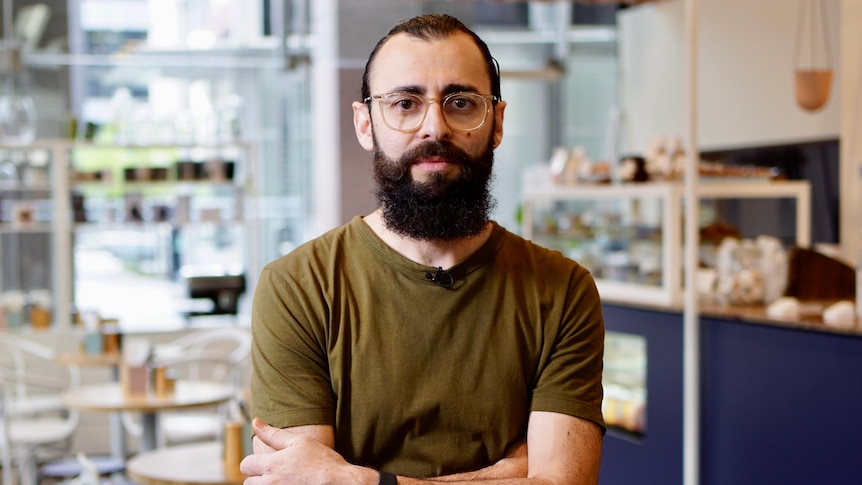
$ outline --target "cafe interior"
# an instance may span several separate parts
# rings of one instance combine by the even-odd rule
[[[511,231],[562,253],[588,268],[597,282],[605,321],[602,485],[857,483],[862,421],[852,418],[862,407],[862,387],[852,384],[862,373],[862,59],[862,2],[855,0],[170,0],[0,0],[0,446],[0,484],[235,485],[244,482],[238,463],[250,450],[251,300],[263,265],[332,228],[375,209],[370,157],[356,142],[351,115],[367,57],[379,38],[400,20],[430,12],[454,14],[485,39],[499,64],[506,115],[504,140],[495,153],[493,219]]]

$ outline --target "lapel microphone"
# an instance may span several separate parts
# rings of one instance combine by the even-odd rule
[[[443,288],[451,288],[454,283],[454,278],[449,272],[445,271],[442,267],[438,267],[433,275],[430,271],[425,273],[425,278],[430,280],[439,286]]]

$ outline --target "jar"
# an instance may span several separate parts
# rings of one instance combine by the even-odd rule
[[[14,328],[21,327],[25,322],[25,317],[26,296],[23,292],[17,291],[8,291],[0,295],[0,305],[3,309],[7,328]]]
[[[765,280],[761,265],[761,251],[754,241],[748,240],[739,241],[726,238],[719,249],[719,293],[721,301],[726,304],[737,305],[750,305],[763,303],[765,291]]]

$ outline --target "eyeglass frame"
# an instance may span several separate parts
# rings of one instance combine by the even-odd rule
[[[382,102],[388,96],[398,94],[405,94],[418,97],[423,99],[426,107],[423,112],[423,116],[414,127],[407,129],[400,129],[395,127],[390,124],[385,115],[381,106],[380,110],[382,119],[387,126],[392,129],[404,133],[410,133],[419,129],[424,122],[430,109],[430,104],[437,103],[442,107],[445,102],[450,98],[460,95],[467,95],[480,97],[484,101],[486,106],[482,121],[476,127],[468,129],[455,128],[450,125],[447,117],[445,111],[441,111],[444,121],[451,129],[462,132],[470,132],[475,131],[483,127],[487,121],[488,114],[500,98],[495,95],[485,95],[469,91],[460,91],[447,94],[438,100],[429,98],[422,94],[409,91],[393,91],[391,92],[368,96],[361,101],[367,105],[373,101]],[[490,107],[486,104],[488,100],[492,101]]]

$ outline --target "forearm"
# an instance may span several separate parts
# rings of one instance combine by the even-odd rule
[[[550,485],[553,483],[543,479],[533,478],[478,478],[470,479],[467,475],[463,475],[463,479],[451,480],[447,477],[443,477],[430,479],[419,479],[407,477],[398,477],[397,482],[398,485],[417,485],[439,483],[447,483],[451,485],[484,483],[490,485]]]
[[[587,485],[595,483],[590,481],[574,482],[567,478],[553,479],[536,472],[536,477],[528,477],[528,459],[526,442],[522,441],[512,446],[505,457],[493,465],[477,470],[438,477],[421,479],[409,477],[397,477],[397,485],[414,485],[440,483],[446,483],[450,485],[465,484],[474,484],[505,485],[509,484],[528,485],[546,485],[561,484],[570,485],[574,483]],[[378,482],[371,482],[374,485]]]
[[[397,485],[430,485],[444,483],[451,485],[457,485],[461,484],[468,485],[482,484],[495,485],[547,485],[564,484],[564,482],[555,482],[540,478],[492,478],[484,474],[480,471],[442,477],[428,478],[419,478],[400,476],[396,477]],[[378,472],[370,468],[356,467],[353,471],[343,476],[352,477],[348,483],[368,485],[376,485],[380,484]]]
[[[421,479],[409,477],[397,477],[397,485],[424,485],[440,483],[446,483],[450,485],[457,485],[461,484],[468,485],[480,484],[497,485],[562,485],[566,482],[559,482],[543,478],[512,477],[504,478],[495,478],[490,476],[484,475],[480,472],[467,473],[442,477]],[[369,485],[377,485],[378,482],[372,481]]]
[[[517,478],[521,479],[527,477],[528,466],[526,441],[522,441],[511,448],[505,457],[493,465],[474,471],[460,473],[434,478],[433,481],[438,482],[457,483],[462,482],[477,482]]]
[[[420,485],[424,483],[446,482],[450,485],[476,483],[485,483],[492,485],[596,485],[598,481],[602,444],[601,431],[597,425],[582,419],[554,413],[535,412],[531,414],[526,442],[519,443],[512,447],[503,460],[489,467],[473,472],[424,480],[405,477],[398,479],[398,485]],[[527,451],[527,442],[530,448],[529,457]]]
[[[432,478],[397,477],[397,485],[418,485],[440,483],[445,483],[449,485],[470,484],[509,485],[595,485],[598,480],[597,472],[578,473],[569,468],[566,474],[555,472],[544,473],[540,471],[535,471],[528,476],[526,459],[513,459],[507,458],[494,465],[479,470]],[[376,485],[378,482],[372,480],[371,485]]]
[[[509,483],[522,484],[550,484],[555,482],[536,480],[526,480],[528,466],[527,459],[527,449],[525,440],[510,447],[505,457],[493,465],[477,470],[430,478],[417,478],[401,476],[397,477],[397,484],[402,485],[438,483],[446,483],[452,485],[456,485],[460,483],[483,483],[504,485]],[[357,483],[367,483],[374,485],[381,483],[378,472],[374,472],[369,483],[364,481]],[[357,476],[367,477],[366,468],[356,472]]]
[[[531,418],[526,441],[513,446],[502,460],[484,469],[453,475],[431,478],[397,477],[397,485],[417,485],[439,483],[447,483],[451,485],[483,483],[491,485],[595,485],[598,481],[598,474],[601,451],[601,434],[597,425],[573,417],[552,413],[533,412]],[[379,485],[379,473],[373,469],[349,463],[331,447],[334,442],[332,428],[328,426],[312,426],[289,429],[279,429],[268,426],[256,418],[252,424],[256,436],[255,453],[245,458],[241,465],[241,471],[247,476],[246,485],[282,483],[302,484],[325,483],[349,483],[359,485]],[[531,448],[528,457],[527,442]]]
[[[440,483],[446,483],[447,485],[472,484],[503,485],[595,485],[598,481],[598,473],[579,473],[563,475],[553,472],[549,473],[535,472],[528,476],[521,472],[521,466],[512,467],[502,463],[472,472],[462,473],[432,478],[397,477],[397,485],[424,485]],[[377,485],[377,481],[371,480],[370,485]]]

